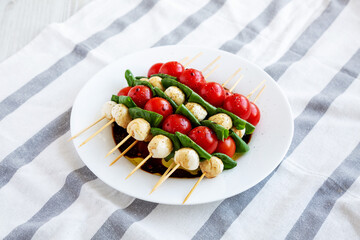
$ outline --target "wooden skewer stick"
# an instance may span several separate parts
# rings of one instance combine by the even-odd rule
[[[221,65],[217,65],[211,70],[210,71],[210,72],[206,74],[207,75],[203,77],[206,79]]]
[[[74,139],[89,129],[105,118],[105,116],[104,116],[100,118],[96,121],[87,127],[76,134],[69,139],[67,140],[70,141]]]
[[[119,155],[109,166],[111,166],[115,163],[129,151],[138,141],[139,140],[135,140],[132,144]]]
[[[257,91],[266,80],[264,80],[258,84],[246,97],[249,98],[253,93]]]
[[[174,161],[167,169],[163,174],[155,185],[151,192],[148,194],[150,194],[154,191],[156,186],[158,185],[161,180],[162,182],[162,179],[166,177],[166,176],[169,172],[175,165]]]
[[[158,181],[158,182],[154,187],[150,193],[150,194],[156,190],[166,179],[170,177],[170,174],[171,176],[173,172],[179,167],[180,167],[180,164],[178,164],[174,167],[173,167],[171,171],[166,175],[164,173],[165,177],[164,177]]]
[[[232,92],[238,84],[240,81],[244,76],[245,75],[241,75],[231,88],[230,87],[229,92]]]
[[[108,126],[112,124],[115,120],[116,119],[113,119],[111,120],[102,127],[92,135],[88,138],[82,143],[78,146],[80,147],[83,146],[85,144],[89,141],[94,137]]]
[[[255,98],[253,102],[254,103],[255,103],[265,88],[266,86],[265,84],[263,87]]]
[[[134,173],[144,164],[145,164],[146,161],[152,157],[152,154],[149,154],[146,158],[141,161],[130,173],[125,179],[125,180],[127,179]]]
[[[184,63],[184,68],[185,68],[198,58],[200,56],[204,53],[201,52],[199,53],[188,62],[185,64]]]
[[[127,136],[118,144],[111,150],[106,154],[105,158],[115,151],[116,150],[124,143],[132,136],[130,135]]]
[[[187,61],[189,57],[187,56],[185,57],[181,60],[180,59],[180,63],[182,63],[182,64],[186,61]]]
[[[184,200],[182,204],[184,204],[188,199],[192,193],[198,185],[203,178],[204,178],[205,174],[206,173],[203,173],[193,187],[188,194]]]
[[[216,58],[210,63],[202,70],[203,73],[208,69],[216,62],[222,57],[220,56],[219,56]]]
[[[237,75],[242,69],[241,67],[235,71],[222,85],[222,87],[226,87],[224,86]]]

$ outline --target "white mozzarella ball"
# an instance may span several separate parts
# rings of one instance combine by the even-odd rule
[[[230,129],[232,126],[232,121],[230,117],[227,114],[221,113],[214,115],[209,118],[209,120],[214,122],[222,126],[227,129]]]
[[[182,148],[175,152],[174,158],[174,162],[177,164],[179,164],[184,168],[188,170],[194,170],[198,168],[200,160],[198,155],[196,151],[191,148]]]
[[[160,77],[156,76],[152,77],[149,80],[150,84],[154,85],[153,86],[158,88],[163,91],[165,90],[163,86],[161,81],[162,79]]]
[[[139,141],[143,141],[147,138],[150,133],[150,124],[145,120],[141,118],[138,118],[133,120],[128,124],[127,129],[128,134],[132,136],[134,138]]]
[[[126,128],[129,123],[130,123],[132,119],[130,115],[127,107],[123,104],[116,104],[112,109],[111,113],[116,123],[120,126],[124,128]]]
[[[152,157],[155,158],[164,158],[168,156],[171,152],[173,149],[173,145],[171,140],[167,137],[163,135],[158,135],[154,137],[153,138],[150,142],[149,141],[148,148],[149,152],[152,153]]]
[[[142,78],[138,80],[143,81],[147,81],[148,83],[149,79],[147,78]]]
[[[205,176],[208,178],[213,178],[219,175],[223,170],[224,166],[222,160],[217,157],[213,156],[208,160],[206,160],[202,162],[200,162],[200,168],[203,173],[205,173]]]
[[[200,121],[201,121],[205,119],[207,115],[207,112],[204,107],[197,103],[189,102],[184,106]]]
[[[112,108],[117,104],[113,101],[107,101],[107,103],[106,101],[102,107],[102,111],[101,109],[102,116],[104,116],[109,120],[111,120],[113,117],[111,111],[112,113]]]
[[[170,98],[177,104],[180,105],[184,103],[185,101],[185,95],[179,88],[174,86],[171,86],[167,88],[164,93]]]
[[[245,128],[240,130],[239,130],[234,127],[232,127],[231,130],[241,138],[245,135]]]

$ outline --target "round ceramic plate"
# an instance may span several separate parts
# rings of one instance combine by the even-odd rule
[[[251,150],[237,160],[237,167],[225,171],[214,179],[204,179],[190,197],[186,204],[200,204],[224,199],[240,193],[252,187],[271,173],[282,160],[289,147],[293,134],[293,122],[289,103],[277,84],[270,76],[257,66],[238,56],[220,50],[191,46],[167,46],[163,47],[152,48],[126,56],[109,65],[93,77],[82,89],[79,93],[72,108],[71,121],[71,134],[75,134],[91,123],[100,118],[100,111],[104,102],[110,100],[111,96],[127,85],[124,75],[125,70],[129,69],[137,76],[146,75],[150,66],[157,62],[165,62],[175,60],[179,61],[187,56],[192,57],[200,52],[204,53],[188,67],[201,70],[218,56],[222,56],[218,62],[221,66],[206,80],[222,83],[241,66],[244,77],[233,91],[241,94],[246,95],[258,85],[261,81],[266,80],[266,88],[257,102],[261,112],[261,119],[255,130],[249,145]],[[124,193],[137,198],[153,202],[180,205],[187,194],[197,180],[197,178],[190,179],[170,178],[153,193],[148,195],[160,176],[139,170],[126,180],[124,179],[134,167],[125,157],[109,168],[109,164],[120,154],[116,151],[105,159],[106,153],[115,146],[110,126],[82,147],[77,148],[83,141],[108,121],[104,120],[74,140],[75,147],[81,158],[93,173],[110,186]],[[230,87],[236,81],[235,77],[226,87]]]

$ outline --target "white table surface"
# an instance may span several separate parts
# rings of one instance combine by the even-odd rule
[[[85,5],[94,0],[0,0],[0,62],[1,62],[18,51],[38,35],[45,26],[51,23],[58,22],[63,22],[79,10]]]

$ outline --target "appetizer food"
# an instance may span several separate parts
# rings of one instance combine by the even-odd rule
[[[127,178],[140,168],[148,172],[163,175],[151,192],[152,192],[169,177],[200,177],[184,201],[185,202],[198,184],[204,177],[215,178],[223,171],[236,167],[238,158],[249,150],[248,144],[256,126],[260,120],[260,110],[254,102],[264,89],[265,85],[252,103],[248,98],[258,89],[260,85],[247,96],[232,92],[243,76],[240,76],[233,86],[229,90],[223,87],[240,72],[240,68],[222,84],[206,81],[207,77],[219,66],[215,66],[204,78],[203,73],[221,58],[217,58],[201,71],[185,67],[201,55],[199,54],[184,65],[176,61],[161,63],[156,63],[149,68],[147,77],[141,76],[135,77],[130,70],[126,70],[125,76],[128,86],[119,90],[117,95],[113,95],[110,101],[105,102],[101,111],[101,118],[78,134],[74,135],[71,139],[76,137],[105,118],[110,121],[82,143],[80,147],[90,140],[106,127],[115,122],[113,126],[113,134],[116,145],[106,156],[118,149],[122,152],[110,165],[114,164],[119,159],[124,156],[137,166],[134,169]]]

